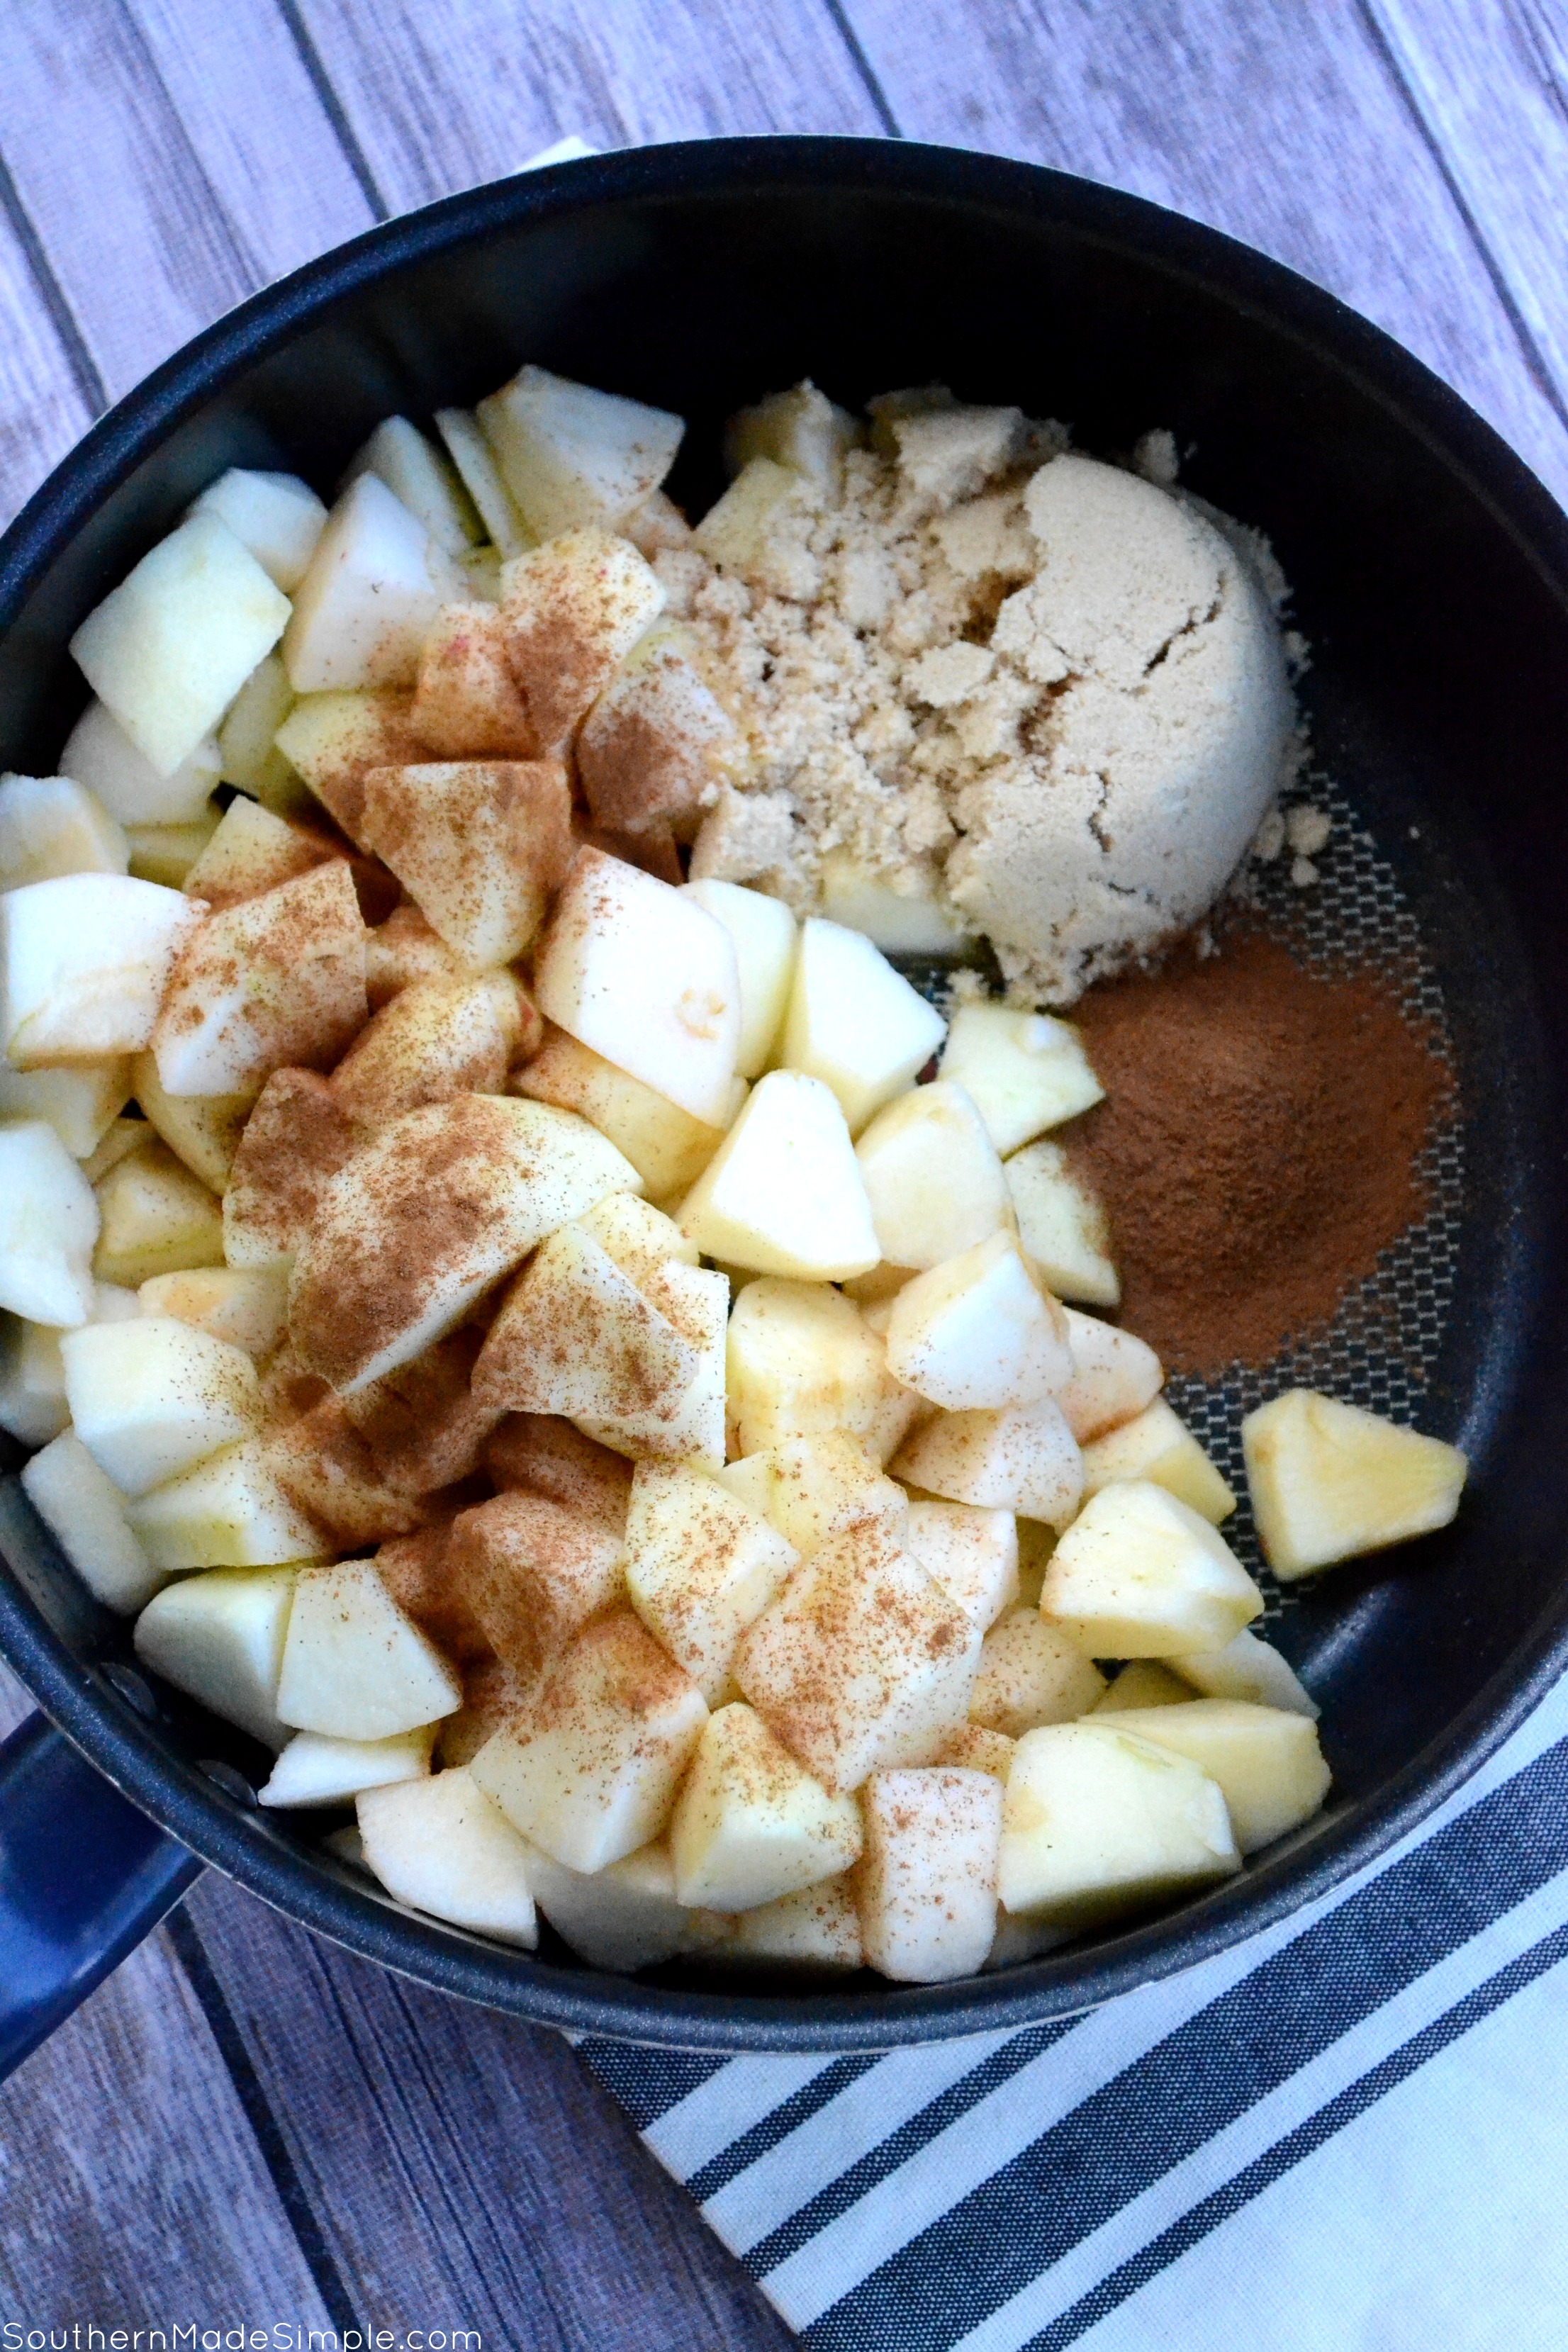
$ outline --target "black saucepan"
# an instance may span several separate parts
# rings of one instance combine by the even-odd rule
[[[161,370],[88,435],[0,543],[0,767],[48,774],[84,692],[64,647],[75,625],[217,472],[232,464],[297,468],[324,490],[378,418],[473,401],[526,360],[681,411],[692,426],[673,489],[699,506],[716,490],[717,426],[738,404],[809,373],[842,401],[940,377],[962,394],[1069,419],[1089,451],[1122,450],[1151,424],[1173,429],[1196,491],[1271,532],[1316,656],[1306,690],[1318,757],[1373,835],[1418,931],[1450,1025],[1466,1153],[1453,1229],[1452,1297],[1426,1364],[1419,1418],[1471,1452],[1475,1474],[1457,1528],[1381,1563],[1328,1577],[1282,1620],[1278,1637],[1321,1698],[1336,1793],[1324,1818],[1201,1902],[1034,1963],[944,1987],[733,1988],[679,1969],[626,1980],[583,1969],[550,1937],[536,1958],[407,1913],[247,1799],[262,1760],[245,1739],[131,1670],[126,1628],[86,1601],[11,1479],[0,1487],[0,1648],[70,1743],[132,1801],[125,1806],[52,1734],[28,1727],[0,1755],[0,1928],[12,2057],[32,2044],[179,1892],[199,1855],[316,1931],[454,1994],[563,2025],[708,2049],[872,2047],[1012,2025],[1076,2011],[1204,1957],[1321,1895],[1414,1824],[1470,1771],[1544,1692],[1568,1651],[1568,1311],[1558,1213],[1567,1135],[1557,1078],[1568,1056],[1568,522],[1524,467],[1452,392],[1335,299],[1220,236],[1126,196],[1035,168],[934,149],[847,141],[777,140],[668,147],[564,165],[465,194],[373,232],[243,306]]]

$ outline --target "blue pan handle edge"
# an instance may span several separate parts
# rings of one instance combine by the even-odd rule
[[[79,2006],[182,1897],[203,1867],[199,1860],[131,1804],[42,1715],[34,1715],[0,1745],[0,2081],[9,2074]]]

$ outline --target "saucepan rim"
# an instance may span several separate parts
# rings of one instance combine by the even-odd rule
[[[0,1651],[66,1736],[137,1805],[205,1860],[310,1929],[412,1978],[479,2003],[579,2032],[688,2050],[858,2051],[1020,2027],[1069,2015],[1208,1958],[1331,1894],[1417,1826],[1487,1759],[1545,1695],[1568,1658],[1568,1588],[1445,1732],[1374,1793],[1200,1900],[1093,1947],[944,1985],[760,1997],[720,1987],[701,1992],[553,1963],[502,1948],[393,1906],[290,1843],[278,1824],[173,1750],[103,1669],[81,1664],[10,1569],[0,1574]],[[0,541],[0,630],[8,629],[48,570],[109,498],[173,431],[253,365],[322,321],[335,304],[449,252],[529,222],[569,218],[631,200],[842,190],[959,205],[1061,226],[1217,292],[1335,365],[1434,452],[1525,557],[1568,613],[1568,520],[1523,462],[1458,394],[1388,336],[1324,290],[1222,233],[1123,193],[1037,166],[938,147],[863,139],[786,137],[697,142],[595,156],[488,184],[372,228],[269,288],[205,330],[115,405],[67,456]]]

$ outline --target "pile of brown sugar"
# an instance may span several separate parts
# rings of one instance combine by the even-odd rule
[[[1255,932],[1230,936],[1217,957],[1177,959],[1158,973],[1092,990],[1074,1012],[1109,1098],[1079,1123],[1071,1150],[1104,1198],[1123,1286],[1121,1319],[1156,1348],[1170,1369],[1211,1375],[1233,1361],[1264,1364],[1290,1341],[1329,1323],[1345,1293],[1429,1203],[1416,1161],[1451,1097],[1451,1077],[1434,1040],[1401,1012],[1392,982],[1374,973],[1316,976],[1275,939]]]

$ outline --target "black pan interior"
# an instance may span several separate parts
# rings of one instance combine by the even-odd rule
[[[380,416],[472,401],[526,359],[682,411],[691,427],[672,489],[698,508],[718,489],[717,428],[739,403],[807,374],[850,405],[888,386],[942,379],[963,396],[1066,418],[1089,452],[1122,451],[1152,424],[1174,430],[1192,488],[1272,537],[1315,656],[1304,690],[1318,761],[1373,836],[1415,921],[1448,1022],[1462,1110],[1465,1173],[1452,1307],[1426,1367],[1421,1424],[1468,1447],[1476,1467],[1458,1527],[1372,1568],[1329,1576],[1285,1612],[1277,1633],[1321,1698],[1337,1795],[1326,1821],[1184,1914],[980,1983],[894,1993],[878,1980],[806,2000],[782,1985],[741,2000],[691,1973],[627,1986],[579,1970],[557,1945],[534,1963],[396,1913],[335,1865],[302,1862],[303,1839],[191,1769],[210,1759],[254,1780],[260,1759],[239,1736],[176,1705],[152,1726],[102,1674],[124,1636],[82,1601],[15,1495],[0,1532],[36,1610],[9,1584],[0,1594],[0,1639],[58,1717],[137,1795],[214,1859],[323,1929],[453,1989],[535,2012],[665,2040],[815,2044],[902,2039],[1068,2011],[1217,1946],[1363,1860],[1490,1745],[1543,1679],[1561,1635],[1568,1395],[1561,1223],[1568,839],[1561,807],[1568,725],[1568,525],[1536,483],[1452,394],[1331,299],[1221,239],[1133,201],[1016,165],[854,142],[772,142],[657,152],[538,174],[395,226],[247,307],[107,420],[0,549],[0,766],[49,773],[83,691],[61,647],[72,626],[211,478],[233,462],[296,467],[328,494],[343,462]]]

